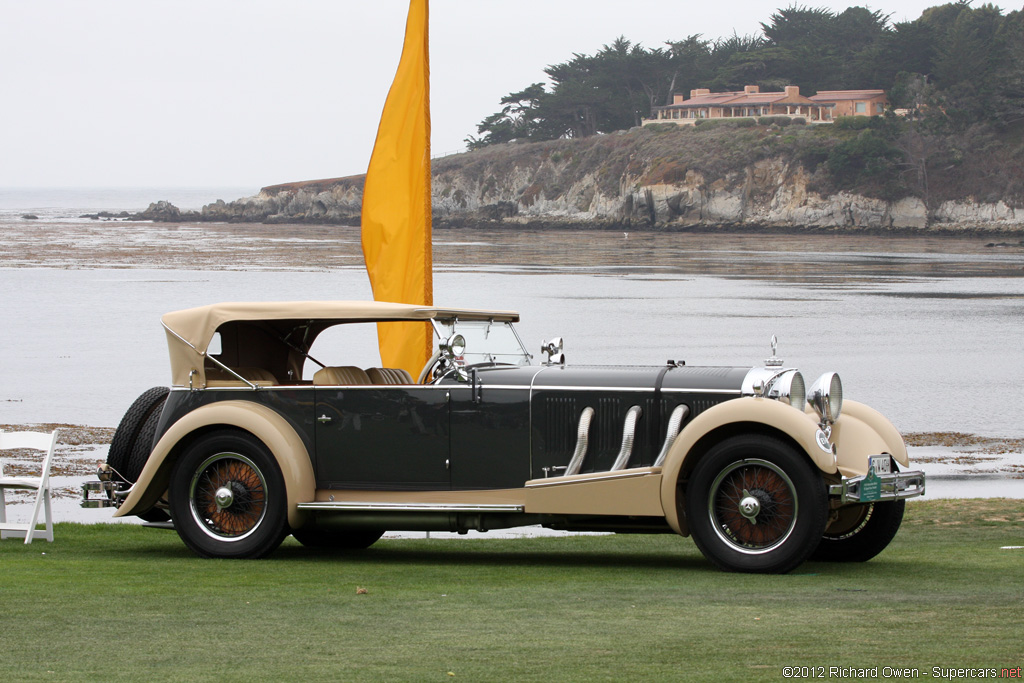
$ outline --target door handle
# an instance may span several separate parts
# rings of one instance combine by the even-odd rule
[[[322,414],[321,416],[317,418],[318,421],[323,424],[328,424],[332,422],[332,418],[326,415],[327,414]]]

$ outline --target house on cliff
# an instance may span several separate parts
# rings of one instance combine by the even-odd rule
[[[884,90],[842,90],[840,91],[820,91],[808,99],[815,102],[832,105],[832,117],[849,116],[877,116],[883,114],[885,109],[889,104]]]
[[[792,118],[801,118],[811,123],[832,123],[837,116],[882,114],[887,103],[883,90],[823,91],[809,98],[801,95],[798,86],[786,86],[782,92],[761,92],[759,86],[749,85],[742,91],[712,93],[709,89],[692,89],[688,100],[683,94],[675,94],[673,104],[652,108],[652,118],[644,119],[642,123],[675,123],[681,125],[694,125],[702,119],[722,119],[753,118],[765,116],[786,116]]]

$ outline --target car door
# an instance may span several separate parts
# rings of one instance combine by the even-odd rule
[[[450,488],[449,415],[449,394],[443,387],[412,385],[374,386],[318,386],[315,390],[315,413],[316,473],[319,488],[336,488],[422,490]]]
[[[481,373],[475,384],[451,384],[451,464],[452,488],[457,490],[521,488],[530,477],[529,384],[517,385],[503,380],[499,372]]]

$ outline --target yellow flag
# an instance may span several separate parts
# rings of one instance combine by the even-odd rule
[[[395,78],[386,100],[365,182],[362,204],[362,247],[374,298],[378,301],[432,305],[432,262],[428,15],[428,0],[411,0],[402,55]],[[404,368],[416,377],[431,355],[432,337],[429,323],[378,323],[378,337],[382,362],[385,367]]]

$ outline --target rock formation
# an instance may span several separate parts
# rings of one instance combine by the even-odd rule
[[[754,142],[762,146],[738,151],[729,146],[728,133],[715,139],[689,132],[636,130],[588,139],[497,146],[433,160],[434,226],[440,228],[478,225],[543,228],[662,230],[919,231],[1024,232],[1024,208],[1005,201],[983,202],[969,196],[933,202],[930,210],[918,196],[882,199],[828,186],[820,167],[809,171],[798,155],[785,150],[772,152],[773,133],[761,132]],[[236,222],[358,224],[363,176],[352,177],[269,186],[253,197],[207,205],[198,213],[182,213],[164,201],[153,205],[138,217],[154,220],[195,220]]]

